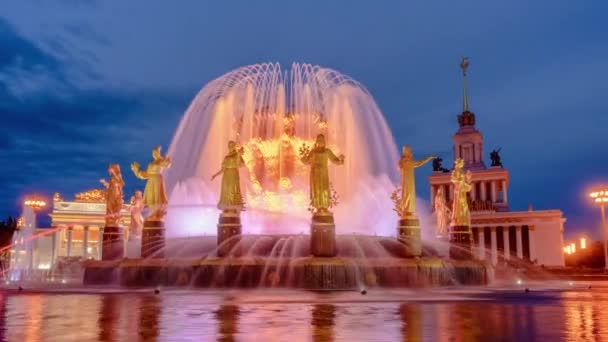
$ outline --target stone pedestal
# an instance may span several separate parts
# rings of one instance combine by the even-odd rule
[[[163,221],[151,220],[146,220],[143,227],[142,231],[141,246],[141,258],[164,258],[165,236],[165,230]]]
[[[332,214],[318,215],[314,214],[312,219],[310,243],[310,250],[312,255],[316,257],[333,257],[337,255],[336,241],[335,236],[335,228],[334,219]]]
[[[221,257],[231,255],[238,256],[240,253],[235,248],[240,240],[240,237],[242,228],[239,213],[221,213],[219,219],[217,237],[217,254]]]
[[[102,260],[116,260],[124,258],[124,243],[123,228],[117,227],[106,226],[103,231],[102,244]]]
[[[398,221],[397,234],[398,238],[404,245],[404,257],[418,257],[422,255],[421,233],[419,220],[416,215],[411,214],[403,218]]]
[[[472,235],[470,227],[465,225],[456,225],[450,227],[449,238],[450,245],[449,250],[449,256],[451,259],[462,260],[469,260],[473,259],[472,246]]]

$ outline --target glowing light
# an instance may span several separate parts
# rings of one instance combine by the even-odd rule
[[[582,249],[586,249],[586,240],[585,238],[581,238],[580,241],[580,248]]]
[[[50,263],[41,263],[38,265],[38,269],[43,270],[48,270],[52,267],[50,267]]]
[[[329,147],[337,154],[345,153],[346,161],[344,165],[330,169],[330,180],[343,205],[334,208],[336,223],[348,231],[370,232],[377,228],[384,235],[394,234],[395,215],[389,197],[398,176],[396,167],[398,156],[391,132],[372,96],[356,81],[335,71],[317,66],[294,64],[290,70],[283,72],[277,63],[270,63],[243,67],[230,72],[206,85],[193,101],[177,130],[170,148],[172,167],[166,172],[166,181],[170,194],[167,219],[167,236],[182,236],[208,234],[216,231],[217,218],[206,214],[205,208],[210,207],[215,211],[220,184],[209,180],[209,175],[216,172],[225,155],[225,143],[232,138],[242,148],[245,167],[241,172],[241,190],[247,204],[241,218],[247,233],[295,233],[309,226],[308,174],[309,167],[301,163],[300,150],[303,144],[312,147],[315,134],[325,133]]]
[[[46,202],[43,200],[36,198],[29,198],[24,201],[24,205],[28,206],[35,210],[38,210],[46,206]]]
[[[571,246],[569,245],[565,247],[565,250],[566,254],[570,255],[572,253],[571,248]]]
[[[589,192],[589,197],[590,197],[597,203],[603,203],[608,202],[608,186],[606,189],[596,190],[590,193]]]
[[[310,139],[303,139],[287,131],[278,138],[267,138],[253,137],[243,144],[243,158],[248,171],[253,191],[246,194],[248,207],[274,212],[282,212],[295,207],[305,210],[308,205],[302,186],[299,190],[294,187],[294,181],[306,176],[306,166],[300,161],[299,150],[303,145],[312,146],[314,142]],[[283,118],[283,122],[287,127],[293,120],[293,116]],[[298,184],[303,182],[298,180]]]
[[[517,279],[516,284],[518,285],[522,285],[523,281],[521,279]]]
[[[576,247],[575,243],[571,243],[570,247],[571,251],[571,253],[575,253],[576,251]]]

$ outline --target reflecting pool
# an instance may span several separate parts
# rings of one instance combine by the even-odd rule
[[[229,291],[161,289],[160,294],[154,294],[152,289],[130,290],[119,289],[63,288],[39,290],[24,287],[23,292],[7,285],[0,294],[0,340],[17,341],[288,341],[379,341],[422,340],[437,341],[504,340],[591,341],[608,339],[608,283],[594,282],[590,288],[588,283],[527,285],[504,288],[451,288],[420,290],[391,290],[369,289],[366,295],[353,292],[320,293],[299,291],[268,290],[262,291]],[[524,290],[529,285],[530,293]]]

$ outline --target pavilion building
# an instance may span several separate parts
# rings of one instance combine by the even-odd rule
[[[101,259],[102,236],[106,210],[105,197],[105,191],[100,189],[95,189],[76,194],[74,200],[64,200],[57,192],[53,197],[53,205],[51,215],[51,228],[38,228],[36,232],[41,235],[34,240],[35,244],[32,264],[34,268],[43,269],[51,268],[60,259],[64,258]],[[131,220],[127,204],[121,213],[121,225],[127,228]]]
[[[481,259],[489,259],[495,265],[502,259],[508,260],[512,258],[523,259],[539,265],[552,266],[564,266],[563,243],[563,232],[565,219],[561,210],[533,210],[531,206],[525,211],[511,211],[509,204],[509,171],[503,167],[497,150],[490,154],[492,161],[489,167],[485,165],[484,156],[483,136],[476,126],[476,115],[469,110],[467,94],[466,71],[467,63],[463,68],[464,82],[463,111],[458,117],[459,128],[453,137],[453,159],[463,158],[465,164],[464,168],[472,173],[472,189],[469,194],[469,207],[471,211],[471,225],[475,253]],[[448,203],[452,203],[454,190],[451,180],[451,171],[440,167],[435,167],[433,173],[429,176],[431,208],[433,208],[437,192],[441,187]]]

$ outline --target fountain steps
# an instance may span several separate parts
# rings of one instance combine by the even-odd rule
[[[118,261],[87,261],[84,277],[84,285],[105,285],[112,284],[131,287],[162,286],[176,286],[210,288],[232,288],[280,287],[299,288],[314,290],[352,290],[367,286],[396,287],[425,287],[459,285],[486,285],[492,277],[492,269],[485,263],[478,261],[460,261],[431,258],[408,259],[402,258],[370,258],[364,259],[335,257],[333,258],[303,257],[291,259],[258,257],[252,258],[219,258],[210,257],[202,259],[126,259]]]

